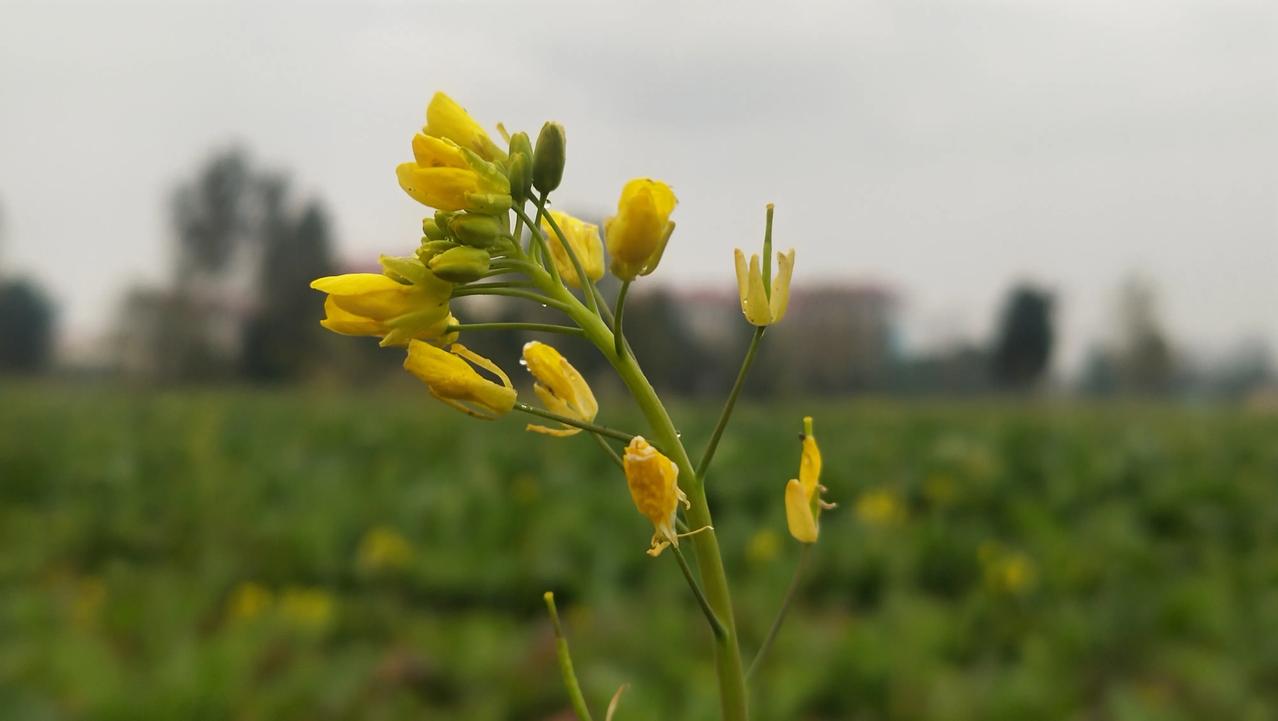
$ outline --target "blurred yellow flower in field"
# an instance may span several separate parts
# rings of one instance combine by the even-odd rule
[[[859,520],[867,525],[879,527],[886,527],[901,524],[905,519],[905,510],[897,496],[892,491],[880,489],[866,492],[859,497],[855,506],[855,512]]]
[[[770,528],[763,528],[756,532],[750,539],[746,548],[746,558],[750,563],[762,564],[772,561],[777,557],[780,549],[780,536]]]
[[[604,225],[607,246],[612,258],[610,267],[614,275],[625,281],[632,280],[638,275],[647,275],[654,271],[660,261],[675,225],[669,219],[677,203],[677,199],[670,187],[663,182],[647,178],[635,178],[625,185],[618,203],[617,214],[607,219]]]
[[[489,420],[499,417],[513,409],[517,396],[509,377],[491,361],[470,351],[456,342],[447,350],[414,339],[409,345],[408,355],[404,363],[405,369],[424,382],[433,396],[452,407],[474,417]],[[474,370],[471,364],[490,372],[500,380],[500,384],[487,379]]]
[[[327,627],[331,622],[335,613],[335,599],[329,592],[318,588],[291,587],[284,590],[280,596],[278,608],[281,618],[299,628],[320,629]]]
[[[531,341],[523,347],[523,363],[536,380],[534,390],[548,411],[588,423],[593,421],[599,408],[592,390],[578,371],[553,347],[537,341]],[[536,424],[527,424],[526,430],[553,436],[569,436],[579,433],[581,429],[565,425],[559,429]]]
[[[982,563],[984,580],[987,587],[993,591],[1010,595],[1021,595],[1032,587],[1037,578],[1037,571],[1032,559],[1023,552],[1006,549],[993,542],[986,542],[981,545],[977,553]]]
[[[410,542],[395,529],[384,526],[378,526],[367,531],[361,540],[357,554],[357,568],[365,573],[374,573],[390,570],[400,570],[410,565],[414,555]]]
[[[226,613],[230,621],[247,621],[259,617],[268,610],[274,602],[274,597],[270,590],[255,582],[240,582],[232,592],[227,602]]]
[[[924,483],[923,493],[931,503],[940,506],[948,505],[957,499],[957,484],[953,476],[943,473],[935,473],[928,476]]]
[[[81,579],[76,585],[75,594],[71,610],[72,619],[77,625],[90,626],[96,621],[99,613],[108,596],[107,588],[102,579],[95,576],[91,576]]]
[[[566,213],[550,209],[549,214],[560,229],[587,276],[592,281],[597,281],[604,275],[603,250],[598,226],[578,219]],[[552,259],[563,281],[572,288],[581,288],[579,276],[560,240],[551,227],[548,220],[542,219],[542,229],[548,243]]]
[[[814,435],[813,420],[810,416],[803,419],[802,449],[798,479],[790,479],[785,489],[785,504],[788,530],[795,539],[804,543],[815,543],[819,535],[819,518],[822,511],[836,506],[821,499],[821,493],[828,489],[820,483],[822,460],[820,451]]]
[[[689,507],[689,500],[677,483],[678,467],[668,458],[653,447],[641,436],[635,436],[628,445],[623,456],[623,464],[628,486],[637,510],[654,524],[654,532],[648,554],[655,557],[670,545],[678,546],[678,535],[674,529],[678,504]]]

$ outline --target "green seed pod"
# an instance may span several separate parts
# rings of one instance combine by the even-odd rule
[[[533,157],[532,175],[534,188],[543,193],[548,193],[556,189],[561,182],[566,160],[566,138],[563,126],[555,122],[546,122],[540,131]]]
[[[481,277],[489,268],[490,259],[487,252],[478,248],[461,246],[440,253],[431,258],[428,264],[429,269],[438,277],[449,282],[462,284],[473,281]]]
[[[503,227],[496,217],[479,214],[467,213],[450,218],[448,227],[453,237],[462,244],[478,248],[487,248],[493,245],[498,237],[503,234]]]

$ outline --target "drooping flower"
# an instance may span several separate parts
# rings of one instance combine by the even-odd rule
[[[770,295],[766,289],[760,268],[760,259],[758,254],[752,254],[747,269],[744,253],[737,248],[734,252],[740,299],[742,310],[748,322],[756,326],[767,326],[779,322],[784,316],[787,309],[789,296],[789,286],[793,268],[794,250],[776,253],[777,266],[775,275],[772,279]]]
[[[642,436],[635,436],[628,445],[623,456],[623,466],[631,496],[639,512],[653,522],[654,530],[650,549],[646,552],[651,556],[657,556],[669,545],[678,546],[679,535],[675,529],[677,506],[681,503],[687,508],[691,503],[677,484],[678,468],[671,460],[649,444]]]
[[[612,257],[610,269],[620,280],[632,280],[639,275],[647,275],[654,271],[659,263],[674,227],[669,218],[678,201],[670,187],[661,181],[645,178],[630,180],[624,187],[618,205],[617,214],[605,221],[604,230],[608,249]]]
[[[788,527],[792,536],[803,543],[816,543],[819,533],[819,518],[821,511],[835,506],[822,500],[819,495],[827,489],[819,482],[822,464],[820,451],[813,433],[813,422],[811,417],[805,417],[801,459],[798,479],[790,479],[785,488],[785,503]]]
[[[414,279],[397,280],[384,274],[358,273],[324,277],[312,281],[310,288],[329,294],[325,302],[326,317],[320,325],[338,334],[381,337],[383,346],[404,345],[412,339],[427,340],[440,338],[450,323],[449,302],[452,285],[438,278],[418,262]]]
[[[534,390],[548,411],[587,422],[593,421],[598,411],[598,404],[589,386],[579,372],[554,348],[541,342],[533,341],[526,344],[523,349],[524,364],[536,380]],[[579,433],[581,429],[565,425],[561,428],[552,428],[535,424],[528,424],[526,430],[556,436],[568,436]]]
[[[516,402],[517,395],[509,378],[500,368],[489,360],[470,351],[460,344],[454,343],[446,350],[427,343],[414,340],[409,343],[408,354],[404,364],[405,369],[424,382],[433,396],[450,406],[470,415],[487,420],[495,419],[509,412]],[[481,376],[472,365],[489,372],[499,379],[498,383]]]
[[[478,212],[499,212],[510,207],[510,186],[507,174],[493,162],[506,157],[481,128],[453,101],[442,93],[437,93],[427,110],[428,124],[412,141],[414,162],[400,164],[396,170],[399,185],[414,199],[428,206],[445,211],[471,210]]]
[[[549,213],[571,247],[587,276],[592,281],[598,281],[603,275],[603,250],[598,227],[563,212],[552,210]],[[581,288],[579,276],[560,240],[551,227],[549,220],[543,218],[541,227],[548,243],[552,259],[562,279],[573,288]]]

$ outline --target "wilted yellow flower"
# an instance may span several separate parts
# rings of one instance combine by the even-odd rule
[[[431,394],[448,405],[472,416],[489,420],[502,416],[513,408],[517,395],[509,378],[501,369],[489,360],[470,351],[460,344],[454,343],[447,351],[430,344],[414,340],[409,343],[407,359],[404,368],[424,382]],[[471,364],[489,372],[501,380],[499,384],[485,378],[475,371]]]
[[[785,490],[785,502],[788,528],[793,537],[803,543],[815,543],[819,535],[819,518],[821,511],[834,508],[835,504],[824,502],[819,495],[828,489],[819,483],[822,463],[819,449],[813,433],[813,419],[806,416],[803,420],[802,452],[798,479],[790,479]]]
[[[777,265],[774,276],[771,280],[770,294],[765,285],[760,266],[759,254],[752,254],[747,268],[744,253],[737,248],[734,253],[740,300],[743,313],[748,321],[755,326],[766,326],[779,322],[784,316],[788,307],[790,281],[793,269],[794,249],[776,255]]]
[[[331,593],[319,588],[303,588],[296,587],[286,589],[282,592],[278,607],[280,615],[283,619],[301,628],[314,629],[321,629],[329,625],[334,614],[335,601]]]
[[[630,180],[624,187],[619,201],[617,214],[605,221],[604,230],[608,249],[612,257],[610,267],[614,275],[623,280],[631,280],[638,275],[650,275],[659,263],[675,224],[668,219],[678,201],[671,188],[663,182],[646,178]]]
[[[897,525],[905,519],[905,511],[900,501],[895,494],[887,490],[874,490],[862,494],[857,500],[855,507],[855,512],[859,520],[867,525],[883,527]]]
[[[648,555],[656,557],[669,545],[678,546],[679,535],[675,530],[676,513],[679,502],[689,507],[689,500],[677,484],[678,468],[672,461],[654,448],[642,436],[635,436],[628,445],[623,456],[623,466],[631,496],[639,512],[650,520],[655,526]]]
[[[357,556],[357,566],[361,571],[374,573],[384,570],[395,570],[405,568],[411,563],[413,555],[412,546],[406,538],[393,528],[379,526],[369,530],[363,537],[359,545]]]
[[[575,254],[590,281],[598,281],[603,276],[603,250],[598,227],[562,212],[551,210],[549,212]],[[547,239],[552,259],[562,279],[572,288],[581,288],[580,279],[563,245],[554,233],[547,220],[543,218],[541,227]]]
[[[579,372],[553,347],[537,341],[526,343],[523,349],[524,364],[536,380],[534,390],[546,409],[558,414],[587,422],[593,421],[598,411],[598,404],[589,386]],[[565,425],[561,428],[552,428],[535,424],[527,424],[527,430],[554,436],[568,436],[579,433],[581,429]]]
[[[505,154],[494,142],[479,124],[457,103],[443,92],[436,92],[427,108],[427,125],[422,129],[425,135],[449,140],[461,147],[469,149],[488,161],[504,158]]]
[[[322,326],[338,334],[382,337],[382,346],[404,345],[411,339],[426,340],[442,336],[450,321],[448,302],[453,285],[437,278],[418,263],[421,273],[416,282],[403,283],[382,274],[358,273],[324,277],[314,280],[310,287],[328,294],[325,304],[326,318],[320,322]]]
[[[750,539],[746,548],[746,559],[752,563],[761,564],[769,562],[775,559],[780,549],[780,537],[775,531],[769,528],[761,528]]]
[[[246,621],[258,617],[268,610],[274,600],[273,595],[266,587],[254,582],[241,582],[234,590],[227,601],[227,616],[234,621]]]

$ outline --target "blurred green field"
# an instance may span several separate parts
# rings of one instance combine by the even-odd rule
[[[654,560],[644,554],[652,527],[633,510],[620,475],[587,438],[547,439],[522,432],[522,418],[483,424],[438,407],[420,389],[380,393],[207,391],[142,392],[45,386],[0,386],[0,716],[6,719],[568,719],[540,594],[556,591],[586,694],[600,709],[619,683],[631,683],[617,719],[714,719],[716,706],[704,626],[669,554]],[[758,719],[1278,719],[1278,418],[1232,410],[1159,407],[827,402],[743,408],[721,449],[710,487],[748,657],[766,630],[799,551],[785,530],[781,488],[797,467],[799,418],[815,414],[831,497],[842,505],[826,517],[806,588],[754,689]],[[715,410],[679,407],[685,436],[699,449]],[[634,415],[605,406],[609,424],[640,430]]]

